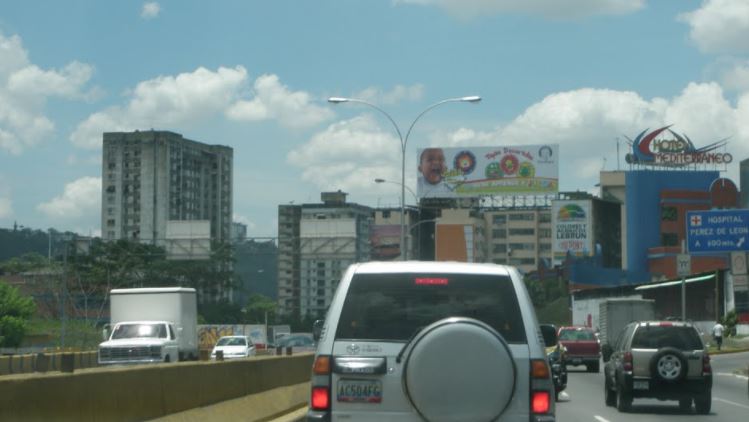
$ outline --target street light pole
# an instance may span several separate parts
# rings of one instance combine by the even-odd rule
[[[405,260],[406,252],[405,237],[406,233],[405,218],[405,159],[407,142],[411,132],[417,121],[425,114],[431,110],[443,104],[451,102],[467,102],[476,103],[482,100],[480,96],[463,96],[465,97],[450,98],[439,101],[429,106],[420,113],[412,122],[406,134],[405,138],[403,137],[399,127],[388,113],[376,105],[364,100],[352,98],[340,97],[329,97],[328,102],[335,104],[350,102],[358,103],[366,105],[375,109],[382,113],[391,123],[395,129],[400,141],[401,151],[401,201],[400,224],[400,252],[401,260]]]

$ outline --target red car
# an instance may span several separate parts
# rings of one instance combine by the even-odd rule
[[[558,334],[559,342],[567,349],[565,365],[570,366],[585,365],[588,372],[599,372],[601,352],[600,342],[592,329],[587,327],[581,327],[569,326],[560,328]]]

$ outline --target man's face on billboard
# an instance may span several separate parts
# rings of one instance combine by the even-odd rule
[[[438,184],[442,179],[442,177],[446,169],[445,162],[445,158],[442,149],[436,148],[431,148],[423,151],[421,155],[419,170],[422,174],[425,180],[430,184]]]

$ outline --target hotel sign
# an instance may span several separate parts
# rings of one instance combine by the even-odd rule
[[[718,150],[728,144],[725,139],[713,143],[701,148],[696,148],[687,135],[680,135],[666,126],[648,133],[647,129],[640,133],[632,142],[632,153],[626,155],[625,160],[631,164],[639,164],[664,167],[682,167],[695,164],[706,164],[723,165],[731,163],[733,159],[732,155]],[[666,131],[672,135],[670,139],[661,135]]]

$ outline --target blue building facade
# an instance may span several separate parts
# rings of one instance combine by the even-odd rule
[[[626,231],[627,271],[639,274],[648,273],[648,262],[647,257],[649,248],[661,246],[661,226],[660,193],[664,190],[709,191],[712,182],[721,176],[718,171],[691,171],[675,170],[671,171],[653,170],[638,170],[625,172],[626,198]]]

